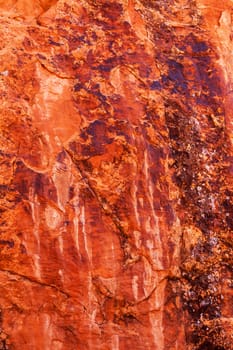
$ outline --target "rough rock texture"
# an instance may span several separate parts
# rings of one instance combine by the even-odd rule
[[[129,349],[154,350],[197,349],[233,350],[233,288],[232,271],[233,187],[232,116],[233,80],[232,1],[204,0],[118,0],[0,1],[0,116],[0,163],[0,294],[1,322],[0,349],[19,350],[120,350]]]

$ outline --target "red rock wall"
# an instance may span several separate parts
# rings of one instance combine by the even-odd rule
[[[220,4],[214,0],[181,1],[120,0],[116,1],[90,0],[20,1],[1,1],[0,34],[1,133],[0,204],[1,215],[0,264],[1,349],[18,350],[84,350],[165,349],[232,350],[232,210],[232,156],[231,105],[232,75],[231,1]]]

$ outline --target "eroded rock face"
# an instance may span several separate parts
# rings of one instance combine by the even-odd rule
[[[1,171],[0,175],[1,203],[0,270],[1,348],[18,350],[131,349],[203,349],[232,349],[232,222],[231,87],[231,3],[206,0],[188,1],[94,1],[90,0],[28,1],[0,1],[2,12],[0,23],[1,45],[0,49],[1,119]]]

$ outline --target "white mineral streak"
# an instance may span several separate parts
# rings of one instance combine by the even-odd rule
[[[157,313],[159,314],[158,319],[155,317],[155,313],[150,313],[149,318],[150,318],[151,328],[151,334],[153,335],[154,343],[154,350],[159,350],[164,349],[164,345],[163,324],[163,320],[162,313]],[[152,304],[151,301],[150,304]]]
[[[84,204],[81,208],[80,213],[80,221],[82,225],[82,230],[84,243],[84,247],[90,263],[92,262],[92,250],[88,240],[86,228],[86,220],[85,207]]]
[[[35,253],[32,257],[34,266],[34,273],[36,277],[36,278],[40,280],[41,278],[41,272],[40,259],[40,255],[36,254]]]
[[[138,199],[141,206],[142,208],[144,205],[144,201],[143,197],[139,197]]]
[[[138,183],[135,175],[135,179],[132,184],[131,194],[132,196],[132,201],[134,209],[135,217],[136,219],[137,229],[133,231],[134,236],[135,240],[135,244],[137,248],[140,248],[141,246],[141,231],[140,233],[141,225],[140,214],[138,206],[138,201],[142,207],[140,199],[138,196]],[[137,174],[137,165],[136,163],[135,170],[135,174]],[[133,132],[132,136],[134,140],[134,144],[135,142],[135,136]]]
[[[135,244],[137,248],[140,248],[141,246],[141,232],[140,232],[136,230],[134,231],[133,232],[135,239]]]
[[[51,322],[50,315],[48,314],[44,314],[43,317],[44,320],[43,324],[44,338],[46,341],[44,343],[44,350],[51,350],[51,346],[53,335],[52,327]]]
[[[117,255],[116,254],[116,246],[115,248],[114,243],[113,241],[111,245],[112,249],[111,248],[112,256],[112,262],[114,269],[113,268],[114,273],[113,271],[114,276],[111,280],[111,286],[110,290],[113,290],[111,289],[112,287],[114,289],[113,292],[114,293],[115,293],[117,286],[116,268]]]
[[[135,301],[139,300],[138,299],[138,276],[136,275],[134,275],[132,279],[132,289]]]
[[[144,264],[145,268],[143,276],[143,287],[145,296],[151,295],[149,299],[150,308],[154,312],[150,312],[149,316],[151,327],[151,333],[154,340],[154,349],[159,350],[164,348],[163,323],[163,316],[162,307],[164,296],[164,290],[165,286],[159,286],[159,277],[157,273],[153,271],[151,266],[149,262],[145,261]],[[147,185],[147,197],[150,207],[150,211],[148,211],[148,216],[145,222],[145,230],[148,235],[148,239],[146,241],[146,246],[149,252],[152,259],[153,263],[158,270],[163,270],[162,259],[163,250],[161,241],[160,234],[158,218],[155,212],[154,205],[154,194],[153,187],[151,179],[149,172],[149,164],[148,153],[145,149],[144,156],[144,161],[143,168],[145,176],[145,182]],[[151,293],[155,286],[156,288],[152,294]],[[160,312],[156,312],[157,309]]]
[[[153,238],[154,245],[149,247],[150,253],[152,258],[155,262],[156,266],[159,270],[163,268],[162,263],[162,251],[163,253],[160,235],[159,225],[158,218],[155,213],[154,205],[153,201],[154,197],[153,188],[150,176],[148,170],[149,168],[148,153],[146,149],[144,153],[145,154],[144,159],[144,166],[145,182],[147,185],[148,190],[147,192],[147,196],[150,206],[151,210],[148,214],[148,218],[146,222],[146,226],[145,228],[150,237],[154,237]]]
[[[58,236],[58,243],[60,252],[63,256],[64,251],[64,247],[62,233]]]
[[[115,334],[112,336],[112,346],[111,350],[119,350],[119,335]]]
[[[150,307],[151,312],[150,312],[149,316],[151,327],[151,333],[153,337],[154,341],[154,346],[156,346],[152,349],[161,350],[159,349],[164,349],[164,342],[163,321],[163,313],[164,293],[166,282],[164,281],[160,281],[157,275],[156,281],[156,283],[154,278],[154,288],[156,285],[156,287],[155,291],[151,294],[151,296],[148,300]]]
[[[138,207],[137,189],[137,186],[135,182],[134,181],[132,188],[132,200],[134,208],[135,216],[138,228],[140,229],[140,219]]]
[[[75,207],[75,215],[73,219],[74,229],[74,233],[73,235],[76,248],[78,253],[80,254],[79,237],[79,217],[80,213],[78,207]]]
[[[29,203],[31,207],[33,224],[33,230],[34,244],[31,244],[31,248],[26,242],[32,241],[30,239],[26,239],[24,243],[25,246],[27,250],[31,256],[33,263],[33,268],[36,278],[41,279],[40,257],[40,236],[39,232],[40,220],[40,215],[39,211],[40,207],[40,204],[38,200],[37,195],[34,195],[34,189],[30,187],[29,194]]]
[[[61,282],[64,283],[64,273],[62,269],[59,269],[58,273],[61,279]]]
[[[79,190],[79,186],[75,186],[75,194],[73,199],[72,200],[72,205],[74,209],[74,213],[73,222],[74,229],[72,231],[72,235],[79,258],[81,258],[80,248],[79,239],[79,232],[80,214],[80,209]]]
[[[40,160],[42,168],[43,169],[47,169],[49,165],[49,159],[46,153],[47,152],[41,151],[40,154]],[[46,140],[41,136],[39,136],[38,139],[40,145],[40,149],[43,150],[46,148],[47,148],[47,142],[45,142]]]
[[[144,295],[147,296],[151,291],[156,281],[154,279],[156,278],[153,276],[153,272],[150,264],[146,259],[144,262],[143,280],[143,287]]]

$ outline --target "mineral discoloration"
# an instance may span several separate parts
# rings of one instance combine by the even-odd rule
[[[0,20],[0,65],[1,107],[0,198],[1,222],[0,243],[0,296],[1,320],[0,348],[5,349],[62,349],[98,349],[105,350],[142,349],[232,350],[232,207],[232,174],[231,87],[232,83],[231,60],[231,0],[218,5],[216,0],[178,1],[95,1],[89,0],[77,2],[72,0],[34,1],[19,0],[0,3],[2,14]]]

